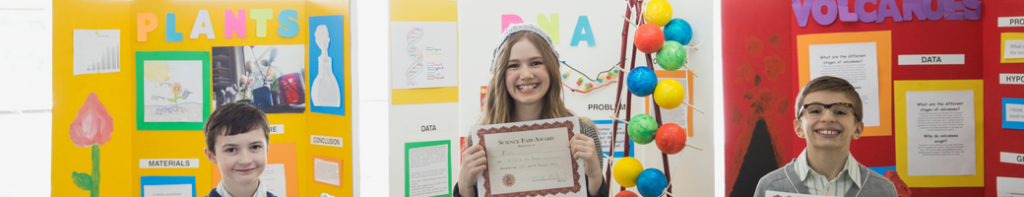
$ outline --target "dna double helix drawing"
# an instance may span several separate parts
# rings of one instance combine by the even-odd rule
[[[417,82],[413,80],[425,71],[424,67],[423,62],[424,53],[418,48],[414,45],[422,39],[424,33],[422,28],[417,27],[410,30],[407,34],[407,53],[413,61],[412,65],[407,69],[406,73],[407,85],[410,86],[416,86]]]

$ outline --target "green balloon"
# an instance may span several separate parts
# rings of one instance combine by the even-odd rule
[[[649,115],[645,114],[639,114],[630,119],[627,129],[629,136],[635,143],[644,145],[650,143],[654,140],[656,131],[657,131],[658,127],[657,123],[653,117]]]
[[[656,60],[660,67],[668,71],[674,71],[679,69],[685,64],[687,56],[686,51],[683,45],[678,42],[669,40],[665,42],[660,50],[656,54]]]

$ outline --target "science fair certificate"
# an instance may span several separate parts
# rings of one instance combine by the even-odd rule
[[[558,197],[584,197],[588,194],[584,178],[584,168],[582,159],[572,159],[571,152],[568,146],[570,138],[579,134],[579,117],[573,117],[561,118],[490,125],[475,126],[471,128],[471,140],[484,146],[487,156],[487,169],[478,175],[477,188],[478,196],[485,197],[542,196]]]

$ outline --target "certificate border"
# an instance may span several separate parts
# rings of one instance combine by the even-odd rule
[[[502,197],[525,196],[537,196],[574,193],[580,192],[582,187],[579,182],[581,177],[578,171],[580,166],[576,160],[572,160],[572,166],[574,186],[570,187],[555,188],[539,190],[501,194],[491,194],[491,185],[489,175],[490,168],[484,170],[483,175],[484,181],[485,197]],[[477,134],[481,145],[486,147],[485,135],[489,134],[506,133],[543,129],[560,128],[566,128],[569,139],[570,139],[574,136],[573,129],[575,126],[571,120],[567,120],[560,122],[546,122],[542,124],[523,125],[519,126],[506,127],[483,129],[478,130]]]

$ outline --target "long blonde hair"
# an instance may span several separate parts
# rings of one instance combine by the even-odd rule
[[[548,75],[550,81],[548,90],[542,99],[543,103],[543,107],[540,118],[544,119],[557,118],[571,116],[573,113],[565,107],[562,95],[562,83],[559,74],[560,65],[554,51],[544,38],[535,33],[527,31],[522,31],[510,35],[504,43],[500,47],[492,67],[496,67],[492,73],[493,75],[486,90],[486,98],[482,115],[477,124],[479,125],[498,124],[512,122],[511,117],[515,107],[513,99],[509,94],[505,83],[506,67],[509,61],[510,55],[510,50],[514,44],[522,39],[526,39],[532,43],[542,55],[542,61],[547,69]]]

